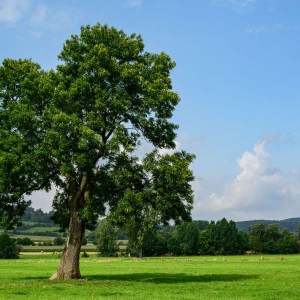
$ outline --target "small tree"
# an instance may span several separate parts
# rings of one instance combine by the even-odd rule
[[[0,259],[14,259],[19,258],[19,253],[21,248],[17,246],[17,245],[15,240],[10,238],[10,236],[6,233],[4,233],[0,235]]]
[[[111,256],[115,256],[119,248],[118,247],[117,242],[118,230],[108,219],[104,219],[99,222],[99,224],[98,229],[96,235],[95,244],[101,256],[105,256],[107,257]]]
[[[131,246],[133,246],[134,251],[141,259],[143,256],[143,245],[147,238],[153,234],[159,224],[165,224],[171,219],[178,223],[183,220],[188,222],[191,218],[190,217],[191,204],[193,200],[193,192],[190,183],[194,178],[189,166],[193,160],[195,156],[184,151],[163,155],[159,154],[157,150],[147,154],[142,161],[135,157],[128,157],[123,155],[121,165],[117,164],[114,168],[114,172],[111,177],[111,181],[121,182],[128,189],[122,188],[127,191],[120,197],[118,205],[115,210],[111,213],[111,219],[120,227],[124,228],[128,236]]]
[[[199,235],[199,254],[204,255],[214,255],[215,253],[215,248],[211,241],[210,231],[204,230],[205,231],[201,231]]]
[[[282,230],[282,238],[279,243],[279,248],[281,253],[284,254],[292,254],[299,253],[299,246],[297,242],[297,238],[296,235],[291,232],[286,228]]]
[[[162,255],[167,254],[168,250],[167,246],[167,242],[162,232],[158,230],[155,230],[144,239],[143,244],[143,255],[147,257],[152,256],[158,256]]]
[[[65,243],[65,239],[63,238],[64,237],[58,236],[53,240],[53,245],[58,246],[64,245]]]
[[[217,255],[219,254],[223,255],[240,254],[244,253],[247,249],[248,245],[247,237],[243,232],[239,232],[234,221],[227,221],[224,217],[223,219],[216,222],[216,223],[212,221],[209,225],[206,230],[200,233],[200,239],[199,252],[202,254],[213,254]]]
[[[251,226],[250,225],[249,232],[249,245],[250,249],[258,253],[259,253],[263,252],[264,246],[266,242],[266,225],[262,223],[258,223]]]
[[[171,252],[178,255],[193,255],[198,254],[199,240],[199,232],[196,224],[192,222],[185,222],[181,224],[172,232],[171,237],[168,242],[168,247],[170,251]]]
[[[47,240],[43,241],[44,242],[40,245],[45,246],[53,246],[53,241],[49,240]]]
[[[81,245],[87,245],[88,241],[86,237],[85,236],[82,238]]]

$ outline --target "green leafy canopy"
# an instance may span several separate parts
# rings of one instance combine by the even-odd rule
[[[83,26],[79,35],[74,35],[66,41],[58,57],[61,61],[56,70],[45,71],[36,63],[28,59],[5,59],[0,67],[0,221],[7,227],[13,226],[29,203],[23,196],[38,190],[49,191],[53,185],[58,189],[53,204],[56,211],[54,218],[63,228],[68,225],[70,210],[79,212],[87,227],[94,224],[99,214],[103,215],[107,206],[113,211],[127,212],[122,206],[130,206],[129,198],[137,203],[150,203],[154,210],[161,211],[161,220],[189,218],[192,202],[192,193],[189,182],[194,179],[188,168],[194,156],[184,152],[160,157],[156,151],[147,156],[141,164],[132,154],[143,138],[158,148],[174,148],[177,126],[169,121],[179,100],[179,96],[172,89],[170,73],[175,64],[166,53],[154,54],[144,51],[144,45],[141,36],[133,34],[127,36],[124,32],[108,26],[98,24],[94,26]]]

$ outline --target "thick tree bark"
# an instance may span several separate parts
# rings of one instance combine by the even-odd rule
[[[65,247],[63,252],[62,257],[59,268],[58,268],[57,272],[53,274],[50,278],[51,280],[60,279],[80,279],[81,277],[79,265],[81,244],[82,239],[84,235],[85,227],[81,219],[76,211],[71,212],[71,213],[68,231],[68,235]]]

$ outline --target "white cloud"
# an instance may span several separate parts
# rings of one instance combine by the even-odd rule
[[[66,27],[66,26],[70,26],[75,22],[73,21],[77,21],[78,17],[80,17],[81,13],[75,9],[71,9],[61,8],[60,10],[54,11],[51,12],[51,18],[50,16],[50,12],[46,24],[45,22],[45,27],[47,27],[55,31],[59,30]]]
[[[228,7],[234,11],[240,13],[245,13],[250,11],[253,10],[257,1],[258,0],[209,0],[211,4],[212,4],[216,6]]]
[[[127,6],[132,7],[138,7],[142,6],[143,2],[143,0],[127,0],[126,3],[127,1]]]
[[[27,11],[30,6],[31,2],[30,0],[0,0],[0,21],[4,22],[13,23],[14,23],[20,20]]]
[[[59,31],[73,25],[82,16],[82,12],[75,8],[67,6],[68,7],[61,6],[57,8],[52,5],[49,0],[46,5],[34,0],[0,0],[0,22],[4,22],[10,25],[19,25],[25,26],[34,38],[40,38],[47,31]]]
[[[273,166],[270,153],[266,150],[266,146],[269,141],[265,139],[255,144],[252,152],[246,151],[237,161],[240,171],[238,175],[228,184],[224,188],[223,193],[211,193],[205,197],[196,194],[195,214],[200,218],[205,215],[212,219],[225,217],[237,220],[268,218],[276,219],[292,217],[300,214],[300,178],[299,173],[295,170],[285,177],[278,169]]]
[[[75,8],[70,8],[60,7],[58,10],[53,7],[44,5],[40,5],[33,9],[32,8],[29,21],[30,25],[30,32],[34,38],[39,38],[44,35],[48,31],[52,31],[56,32],[71,26],[78,21],[82,14],[82,13]]]

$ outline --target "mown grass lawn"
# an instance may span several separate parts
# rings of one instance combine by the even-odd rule
[[[227,299],[300,299],[300,255],[276,256],[245,256],[215,257],[175,257],[153,258],[140,260],[133,258],[99,258],[94,255],[88,258],[81,258],[81,270],[86,279],[75,281],[69,281],[55,282],[47,280],[59,265],[59,260],[56,256],[46,254],[42,255],[22,255],[19,260],[0,260],[0,299],[35,299],[126,299]]]

